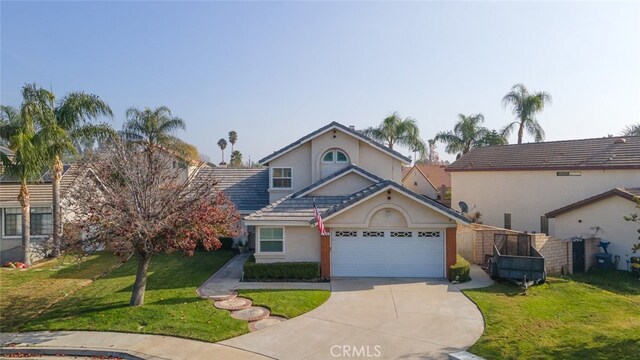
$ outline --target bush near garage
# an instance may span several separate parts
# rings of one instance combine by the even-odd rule
[[[449,277],[449,281],[454,282],[461,283],[466,282],[471,280],[470,275],[469,277],[470,271],[470,264],[468,261],[458,254],[457,259],[455,264],[450,266]]]
[[[281,281],[304,280],[316,280],[320,278],[320,265],[316,262],[289,262],[267,263],[256,263],[253,255],[244,265],[244,277],[245,281]]]

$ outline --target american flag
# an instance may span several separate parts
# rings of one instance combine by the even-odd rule
[[[325,235],[327,234],[325,228],[322,218],[316,206],[315,199],[314,199],[313,203],[314,213],[316,220],[319,232],[322,234],[320,235]]]

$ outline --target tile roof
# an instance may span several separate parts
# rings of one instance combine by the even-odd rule
[[[268,191],[269,183],[269,173],[267,168],[252,168],[248,169],[203,167],[195,177],[212,177],[218,181],[217,187],[221,190],[233,201],[237,208],[241,212],[258,210],[269,204],[269,195]]]
[[[451,188],[451,174],[445,171],[446,167],[445,165],[441,165],[423,164],[417,163],[419,164],[414,165],[422,174],[434,187],[435,189],[439,189],[444,184],[447,188]],[[403,178],[408,175],[409,171],[407,171]]]
[[[429,204],[433,207],[443,212],[452,217],[462,221],[468,223],[468,219],[456,211],[434,200],[422,195],[418,194],[391,180],[384,180],[352,194],[343,201],[330,208],[326,211],[322,213],[322,217],[326,217],[348,207],[353,204],[372,195],[385,188],[391,187],[400,192],[409,195]],[[309,222],[315,223],[315,219],[313,219]]]
[[[634,198],[640,198],[640,186],[635,188],[616,188],[568,205],[552,211],[545,214],[545,216],[549,218],[553,218],[557,216],[591,204],[607,198],[613,196],[620,196],[624,198],[629,200],[634,201]]]
[[[640,169],[640,136],[630,137],[613,137],[520,144],[475,148],[447,167],[447,171],[453,172],[460,171],[524,170],[531,170],[562,169],[569,170],[592,169]]]
[[[244,220],[293,221],[310,221],[314,216],[314,211],[313,206],[314,198],[319,212],[323,212],[346,199],[346,196],[322,196],[294,198],[292,194],[271,204],[266,207],[247,216]]]
[[[351,171],[360,173],[365,176],[372,179],[372,181],[376,182],[383,181],[383,179],[351,163],[350,165],[316,182],[298,191],[291,196],[294,197],[300,197],[304,194],[314,189],[318,188],[336,178],[346,173]]]
[[[52,183],[52,178],[50,170],[48,170],[43,172],[41,176],[37,179],[29,182],[30,184],[43,183]],[[9,184],[14,183],[20,183],[20,180],[18,176],[8,174],[0,173],[0,183],[5,183]],[[63,166],[63,178],[67,172],[72,166],[68,164]]]
[[[259,161],[260,164],[265,165],[270,161],[275,158],[303,144],[309,140],[335,127],[379,149],[380,150],[409,163],[411,162],[411,159],[394,150],[392,150],[380,143],[366,136],[360,132],[334,121],[308,134],[303,137],[265,157]]]

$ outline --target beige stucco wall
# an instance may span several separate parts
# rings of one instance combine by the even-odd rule
[[[320,261],[320,235],[316,227],[306,226],[286,226],[284,229],[284,254],[262,253],[257,248],[255,254],[256,262],[260,263],[277,262],[296,262],[309,261],[316,262]],[[267,228],[272,226],[263,226]],[[256,237],[256,242],[259,240]],[[256,228],[260,228],[258,225]]]
[[[360,162],[356,164],[362,168],[384,179],[392,180],[398,183],[401,183],[402,177],[402,168],[403,162],[393,157],[386,154],[380,150],[373,147],[365,143],[361,142],[360,151]]]
[[[304,188],[320,180],[322,175],[326,176],[330,173],[321,171],[321,159],[325,152],[332,149],[341,149],[348,157],[350,162],[384,179],[390,179],[400,183],[401,181],[402,162],[398,160],[379,149],[337,129],[331,130],[284,154],[269,162],[269,167],[292,167],[292,189],[269,189],[271,202],[278,200],[289,194]],[[343,166],[347,166],[348,164],[333,166],[336,171]]]
[[[604,241],[612,242],[608,249],[609,253],[620,256],[620,262],[618,266],[619,270],[627,270],[627,260],[634,255],[631,251],[631,246],[639,241],[637,231],[639,224],[625,221],[623,216],[640,211],[635,208],[635,203],[617,195],[557,216],[554,221],[556,238],[569,239],[575,236],[580,236],[584,238],[588,238],[594,235],[593,227],[599,226],[603,229],[596,235]]]
[[[390,194],[384,192],[375,196],[344,212],[339,214],[333,218],[328,218],[325,222],[326,227],[353,227],[364,228],[368,226],[370,221],[374,216],[379,217],[378,211],[383,211],[387,209],[399,211],[405,217],[407,224],[399,222],[397,227],[402,228],[406,226],[413,228],[438,227],[456,227],[456,222],[448,217],[428,208],[412,199],[392,189]],[[390,211],[390,216],[396,215],[396,211]],[[386,226],[386,228],[391,228],[394,226]]]
[[[486,224],[504,227],[504,213],[511,213],[512,229],[533,232],[540,232],[540,217],[548,212],[609,190],[616,187],[636,187],[640,178],[640,170],[596,170],[582,171],[582,176],[556,176],[556,171],[548,171],[505,171],[483,172],[479,171],[459,172],[452,172],[452,204],[457,209],[458,201],[465,201],[470,207],[477,206],[472,212],[479,211],[482,215],[482,221]],[[554,235],[552,223],[550,225],[550,234]]]
[[[292,168],[292,189],[269,189],[270,198],[270,202],[272,202],[280,199],[287,195],[304,188],[311,184],[311,164],[309,160],[311,155],[311,143],[307,143],[275,159],[269,163],[270,171],[270,180],[269,187],[271,187],[271,172],[273,168],[282,167],[288,167]]]
[[[309,196],[327,196],[348,195],[365,188],[373,184],[372,181],[356,173],[349,173],[325,185],[309,194]]]
[[[408,175],[403,179],[402,183],[406,188],[419,194],[424,195],[428,197],[433,199],[437,199],[437,191],[429,181],[414,167],[410,171]]]

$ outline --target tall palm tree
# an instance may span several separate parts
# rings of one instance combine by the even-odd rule
[[[233,154],[234,150],[234,146],[237,141],[238,136],[237,132],[232,130],[232,131],[229,132],[229,142],[231,145],[231,151]]]
[[[514,129],[518,126],[518,144],[522,143],[525,128],[530,135],[534,136],[536,142],[543,141],[546,134],[534,115],[542,111],[547,104],[551,103],[552,99],[550,94],[546,92],[538,92],[530,93],[526,87],[522,84],[517,84],[512,87],[510,92],[503,96],[502,103],[505,108],[510,105],[512,106],[512,111],[516,117],[516,120],[505,127],[502,131],[503,136],[509,136]]]
[[[20,114],[12,118],[10,122],[3,123],[2,137],[13,154],[9,155],[0,153],[4,174],[16,176],[20,182],[20,191],[17,199],[21,203],[22,216],[21,223],[24,264],[31,265],[30,242],[30,194],[27,184],[39,178],[50,159],[47,151],[47,146],[39,129],[38,123],[44,118],[52,116],[50,104],[54,101],[53,95],[48,91],[29,86],[25,86],[22,91],[23,101]]]
[[[506,141],[501,135],[494,131],[493,132],[481,125],[484,121],[484,116],[480,113],[466,116],[462,114],[458,114],[459,120],[455,125],[453,131],[440,132],[435,136],[434,140],[444,142],[446,146],[445,150],[451,154],[458,153],[458,156],[465,154],[470,150],[475,147],[490,145],[502,144]],[[496,139],[494,135],[500,136],[500,140]]]
[[[370,127],[364,130],[363,134],[370,137],[375,140],[380,142],[389,147],[389,149],[393,149],[395,144],[406,146],[412,150],[416,149],[425,148],[424,143],[420,138],[419,129],[416,120],[409,117],[402,119],[400,115],[396,112],[395,112],[383,120],[381,124],[376,127]]]
[[[217,145],[221,148],[222,154],[222,160],[220,164],[225,164],[224,157],[224,151],[227,145],[227,141],[223,138],[222,138],[218,140]]]
[[[71,92],[62,98],[56,106],[53,100],[44,106],[50,107],[47,112],[50,116],[43,117],[38,120],[43,139],[47,144],[47,150],[51,160],[50,165],[52,173],[52,190],[53,204],[52,208],[53,226],[53,255],[59,257],[62,234],[60,203],[61,180],[64,168],[62,159],[65,154],[74,154],[78,152],[78,145],[84,142],[105,138],[114,133],[111,127],[107,124],[95,124],[90,122],[102,116],[113,117],[112,112],[108,104],[95,95],[82,92]],[[36,84],[26,85],[36,90]],[[54,95],[49,92],[51,98],[55,99]]]
[[[185,122],[181,118],[172,116],[170,109],[164,105],[153,109],[146,107],[142,110],[135,107],[129,108],[126,112],[127,119],[121,132],[127,140],[142,143],[149,149],[153,150],[157,147],[162,147],[176,150],[181,142],[178,138],[174,137],[173,133],[178,130],[186,130]]]

